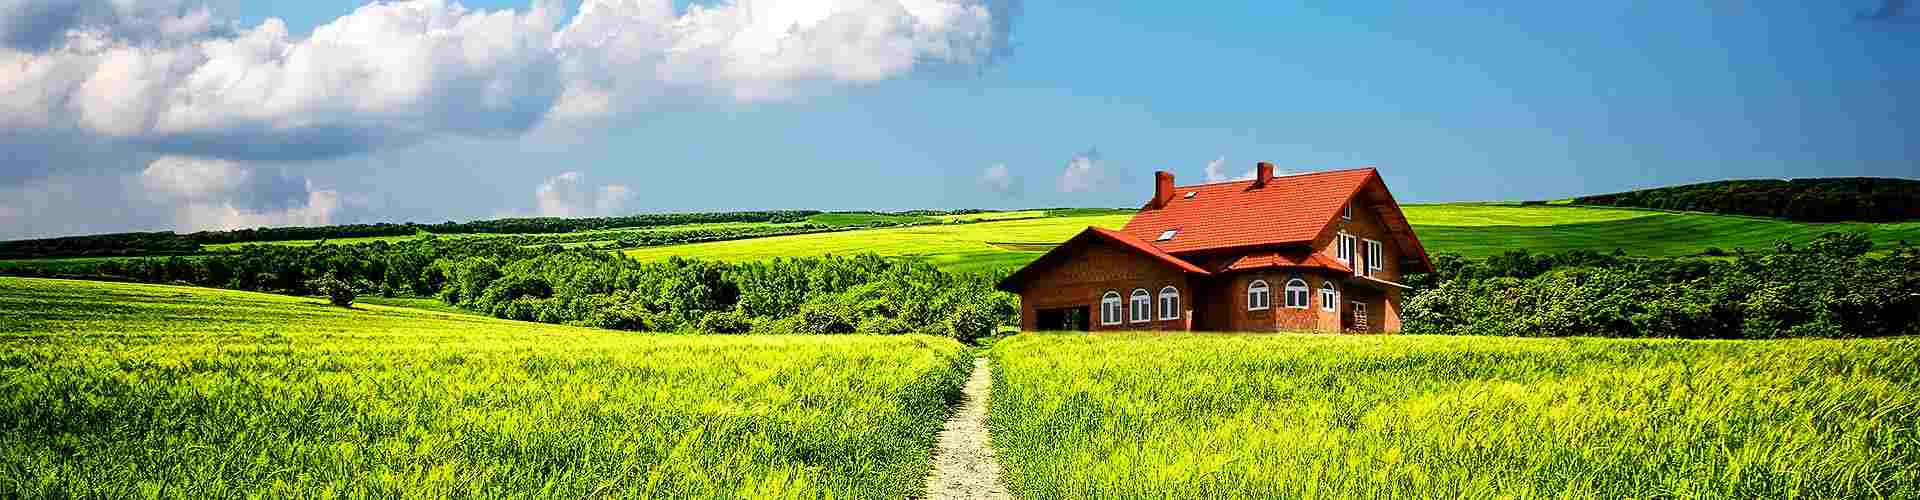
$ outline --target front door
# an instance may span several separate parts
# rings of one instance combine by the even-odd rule
[[[1369,321],[1366,302],[1354,301],[1350,303],[1351,317],[1349,329],[1362,332],[1369,331]]]

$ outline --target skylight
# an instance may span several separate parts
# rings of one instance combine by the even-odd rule
[[[1184,198],[1189,199],[1194,198],[1197,193],[1197,191],[1190,191],[1185,193]]]
[[[1167,241],[1173,239],[1177,233],[1178,229],[1170,229],[1165,231],[1160,234],[1156,241]]]

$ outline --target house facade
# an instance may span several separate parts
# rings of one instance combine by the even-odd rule
[[[1391,332],[1400,330],[1402,274],[1432,271],[1426,253],[1375,168],[1365,168],[1276,176],[1270,163],[1260,162],[1251,180],[1176,187],[1172,173],[1157,171],[1155,194],[1120,231],[1090,227],[1003,280],[998,288],[1021,295],[1023,330],[1145,330]]]

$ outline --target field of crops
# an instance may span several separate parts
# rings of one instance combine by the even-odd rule
[[[787,256],[848,255],[871,251],[883,256],[921,258],[947,269],[965,271],[1019,266],[1039,256],[1039,252],[1013,252],[990,246],[988,242],[1008,241],[1025,242],[1061,242],[1091,225],[1113,228],[1123,227],[1131,215],[1036,218],[962,224],[939,224],[830,233],[822,233],[629,249],[625,254],[645,260],[663,260],[672,256],[694,257],[732,261],[745,261]]]
[[[1911,498],[1920,494],[1920,340],[1679,341],[1272,335],[1028,335],[997,342],[991,414],[992,440],[1012,490],[1029,498],[1153,498],[1186,497],[1277,498],[1536,498],[1540,497],[1653,498]]]
[[[334,308],[314,299],[170,286],[0,278],[0,498],[177,496],[182,497],[670,497],[705,496],[902,498],[920,491],[934,439],[970,364],[964,347],[948,339],[921,336],[658,336],[496,320],[374,305]]]
[[[1521,248],[1536,253],[1550,253],[1581,249],[1608,252],[1619,249],[1636,256],[1674,256],[1695,255],[1712,246],[1725,250],[1740,248],[1757,250],[1771,248],[1778,239],[1805,243],[1826,232],[1868,231],[1871,239],[1880,244],[1901,241],[1920,242],[1920,223],[1801,223],[1775,219],[1743,216],[1606,208],[1472,204],[1406,205],[1403,210],[1428,252],[1454,253],[1471,257],[1483,257]]]
[[[1410,205],[1402,207],[1428,251],[1483,257],[1517,249],[1548,253],[1582,249],[1608,253],[1618,248],[1636,256],[1695,256],[1710,247],[1724,249],[1766,249],[1782,238],[1802,244],[1828,231],[1869,231],[1874,242],[1920,241],[1920,223],[1876,224],[1810,224],[1763,218],[1629,209],[1467,203]],[[798,235],[630,249],[624,253],[647,261],[679,256],[737,261],[873,251],[884,256],[921,258],[949,270],[965,271],[1018,267],[1038,257],[1050,243],[1062,241],[1090,225],[1112,228],[1124,226],[1131,215],[1037,217],[959,225],[931,225],[846,232]],[[1030,213],[1041,216],[1048,211],[1003,212],[1002,214]]]

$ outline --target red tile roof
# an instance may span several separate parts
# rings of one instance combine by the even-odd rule
[[[1266,268],[1314,268],[1330,270],[1349,275],[1354,271],[1349,265],[1340,262],[1321,253],[1302,250],[1297,251],[1271,251],[1255,252],[1238,257],[1221,268],[1219,272],[1238,271]]]
[[[1042,264],[1062,258],[1072,248],[1090,240],[1102,240],[1118,243],[1121,247],[1131,249],[1186,272],[1204,276],[1213,274],[1208,271],[1127,234],[1103,228],[1090,226],[1065,242],[1053,248],[1039,258],[1020,269],[1000,282],[996,287],[1009,292],[1018,292],[1020,284],[1025,282],[1029,274],[1048,266]]]
[[[1173,239],[1153,243],[1162,251],[1173,253],[1268,245],[1307,243],[1315,239],[1339,213],[1344,204],[1378,175],[1371,167],[1274,177],[1265,187],[1255,188],[1252,180],[1176,187],[1171,200],[1165,207],[1141,209],[1122,231],[1140,240],[1153,241],[1166,230],[1178,229]]]

